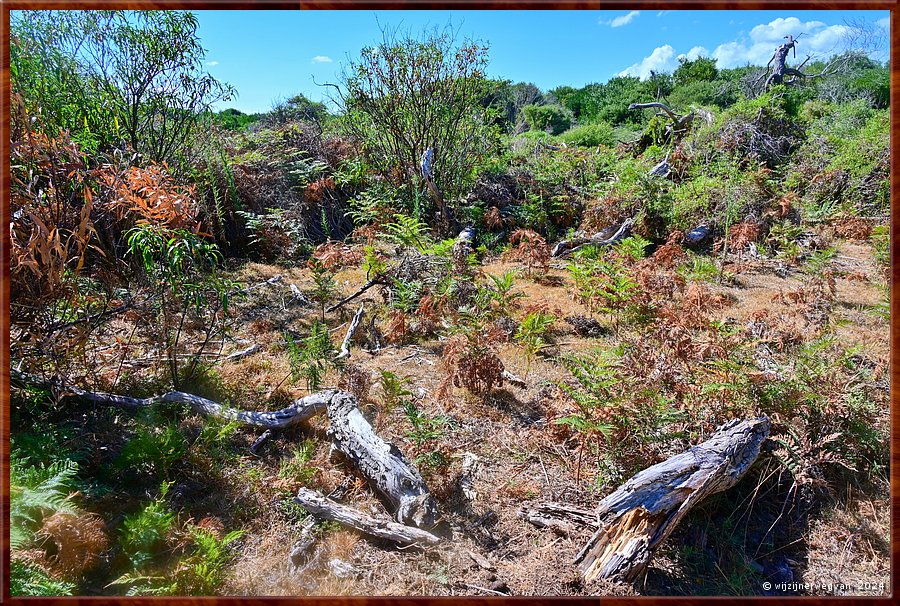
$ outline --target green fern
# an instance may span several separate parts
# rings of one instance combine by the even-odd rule
[[[58,512],[76,514],[80,511],[71,500],[72,486],[79,467],[74,461],[66,460],[56,462],[46,467],[29,465],[27,461],[19,458],[13,453],[10,458],[10,548],[14,550],[24,547],[31,539],[44,517]]]
[[[53,579],[41,568],[27,561],[13,557],[11,561],[10,574],[10,595],[15,596],[37,597],[42,596],[72,596],[77,586],[72,583]]]

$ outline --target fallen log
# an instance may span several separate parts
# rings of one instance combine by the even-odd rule
[[[590,237],[586,237],[574,238],[570,240],[562,240],[555,245],[550,256],[560,258],[565,257],[586,246],[608,246],[616,243],[628,236],[630,234],[635,218],[625,219],[612,236],[605,238],[600,234]]]
[[[391,541],[404,546],[434,546],[441,542],[440,537],[422,529],[391,521],[377,519],[352,508],[337,503],[327,498],[319,492],[304,488],[300,488],[294,501],[316,518],[336,522],[372,537]]]
[[[753,419],[731,421],[721,426],[710,439],[637,474],[600,502],[597,509],[598,529],[574,560],[586,583],[601,577],[633,581],[646,569],[652,556],[690,509],[706,497],[734,486],[753,464],[759,454],[761,444],[767,437],[771,426],[765,416]]]
[[[328,400],[327,411],[330,424],[327,432],[336,449],[361,471],[375,491],[385,498],[397,521],[403,524],[431,528],[435,525],[437,518],[437,505],[419,473],[393,444],[387,443],[377,435],[358,407],[357,398],[346,392],[337,392]]]

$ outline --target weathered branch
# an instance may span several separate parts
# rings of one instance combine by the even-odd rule
[[[350,357],[350,342],[354,335],[360,323],[361,319],[364,314],[364,304],[361,304],[350,325],[341,346],[338,355],[334,358],[337,360],[348,358]]]
[[[584,527],[594,530],[599,526],[597,511],[587,510],[563,503],[545,502],[528,509],[523,509],[520,513],[520,517],[532,524],[539,527],[551,528],[567,535],[572,534],[578,527]]]
[[[329,313],[339,308],[345,304],[351,301],[365,292],[370,288],[378,284],[387,284],[387,279],[385,274],[379,274],[366,282],[363,286],[353,293],[326,309],[325,311]]]
[[[369,536],[394,542],[406,546],[414,545],[421,546],[433,546],[441,542],[441,538],[422,529],[386,520],[380,520],[326,498],[321,493],[305,488],[300,488],[298,493],[294,500],[316,518],[336,522],[359,531]]]
[[[574,559],[586,581],[602,578],[619,578],[632,582],[645,570],[656,550],[666,539],[689,510],[706,497],[734,486],[749,469],[759,454],[761,444],[768,436],[770,425],[766,416],[748,420],[734,420],[720,427],[710,439],[637,474],[600,502],[597,510],[598,530]]]
[[[614,244],[627,237],[630,232],[634,222],[635,218],[632,217],[625,220],[611,237],[607,238],[602,238],[599,234],[588,238],[583,237],[560,241],[556,244],[551,253],[552,257],[565,257],[586,246],[606,246]]]
[[[648,103],[631,103],[628,107],[629,110],[634,109],[659,108],[668,115],[673,121],[678,122],[682,117],[682,115],[676,113],[666,105],[660,102],[652,102]]]

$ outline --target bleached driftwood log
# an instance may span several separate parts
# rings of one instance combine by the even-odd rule
[[[768,436],[770,425],[766,416],[747,420],[733,420],[720,427],[710,439],[637,474],[600,502],[597,511],[598,530],[574,559],[586,582],[601,578],[616,578],[632,582],[645,570],[656,550],[666,539],[689,510],[706,497],[734,486],[753,464],[759,454],[761,444]]]
[[[406,546],[412,545],[425,546],[436,545],[441,541],[440,537],[422,529],[387,520],[380,520],[354,509],[335,502],[316,491],[301,487],[294,500],[316,518],[336,522],[359,531],[369,536],[388,540]]]
[[[384,497],[398,522],[423,528],[433,528],[437,518],[437,506],[421,476],[414,466],[410,464],[396,446],[386,442],[377,435],[358,407],[356,397],[346,392],[337,392],[327,403],[327,412],[330,422],[328,433],[336,449],[361,471],[378,494]]]
[[[592,237],[586,237],[574,238],[570,240],[562,240],[555,245],[551,253],[552,257],[565,257],[586,246],[606,246],[614,244],[623,239],[629,235],[635,219],[633,217],[625,220],[617,229],[613,235],[607,238],[603,237],[599,234]]]

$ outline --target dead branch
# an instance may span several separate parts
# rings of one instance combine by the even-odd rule
[[[380,520],[348,507],[335,502],[327,498],[320,493],[306,488],[300,488],[294,501],[315,517],[321,519],[339,523],[369,536],[390,541],[406,546],[434,546],[441,542],[441,538],[422,529],[386,520]]]
[[[766,416],[747,420],[734,420],[722,425],[710,439],[637,474],[601,501],[597,508],[598,530],[574,559],[586,582],[599,578],[618,578],[632,582],[645,570],[658,547],[662,544],[689,510],[708,496],[734,486],[753,464],[759,454],[761,444],[768,436],[770,424]]]
[[[588,528],[595,531],[599,525],[597,512],[580,508],[565,503],[543,502],[532,508],[524,509],[520,512],[520,517],[537,527],[550,528],[563,534],[570,535],[574,533],[577,528]]]
[[[335,360],[345,359],[350,357],[350,342],[354,335],[360,323],[361,319],[364,314],[364,304],[361,304],[350,325],[341,346],[338,354],[335,358]]]
[[[614,234],[608,238],[603,238],[598,234],[592,237],[587,237],[575,238],[558,242],[554,247],[551,253],[552,257],[566,257],[585,246],[608,246],[616,243],[628,236],[636,218],[632,217],[627,219],[619,226]]]

